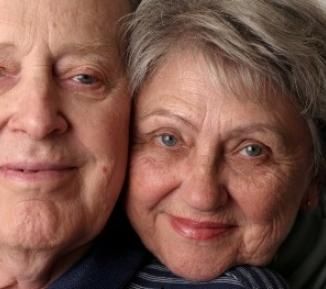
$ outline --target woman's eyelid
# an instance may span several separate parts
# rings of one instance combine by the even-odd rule
[[[249,126],[237,129],[236,129],[227,137],[226,141],[231,143],[233,147],[238,146],[238,147],[243,146],[247,144],[256,144],[261,145],[271,153],[280,154],[284,154],[288,153],[290,147],[287,141],[286,134],[283,129],[276,125],[254,124]]]
[[[160,117],[150,117],[139,122],[141,127],[144,132],[151,133],[156,135],[169,134],[175,136],[179,140],[185,143],[190,143],[194,136],[194,131],[192,127],[177,119],[172,118]]]
[[[246,153],[246,150],[250,149],[250,147],[260,149],[260,155],[255,156],[257,157],[265,155],[266,156],[270,154],[273,154],[273,149],[268,142],[264,142],[260,139],[249,137],[240,137],[242,138],[237,138],[229,140],[226,143],[225,149],[227,153],[228,154],[235,155],[239,154],[243,156],[248,156],[250,155]]]
[[[179,142],[183,142],[183,138],[182,134],[178,131],[172,128],[167,127],[163,127],[158,129],[153,132],[153,135],[156,137],[170,136],[176,139],[178,143]]]
[[[157,141],[163,146],[171,148],[174,147],[172,148],[178,147],[182,145],[182,140],[175,135],[170,133],[161,133],[163,134],[158,134],[156,137]]]
[[[160,139],[164,136],[171,136],[175,138],[177,143],[176,146],[189,144],[191,141],[191,137],[188,132],[184,130],[178,126],[168,123],[148,122],[146,120],[138,121],[136,119],[136,124],[134,128],[134,133],[136,137],[141,138],[152,139],[157,142],[161,142]]]
[[[137,118],[138,122],[142,123],[146,123],[146,125],[151,126],[174,127],[180,130],[185,131],[197,131],[196,127],[190,120],[167,109],[163,109],[157,108],[159,109],[154,109],[151,111],[147,113],[139,113],[139,114]]]
[[[170,115],[165,115],[167,114],[159,112],[155,113],[151,113],[144,116],[139,116],[135,118],[137,125],[145,131],[151,131],[168,130],[172,132],[185,134],[192,135],[194,130],[193,127],[179,117],[174,117]]]
[[[248,143],[242,147],[239,151],[240,154],[250,157],[261,157],[268,154],[269,151],[267,147],[264,145],[260,143],[256,143],[252,142],[250,143]],[[251,154],[250,155],[250,150],[253,153]],[[254,151],[256,148],[257,152]]]

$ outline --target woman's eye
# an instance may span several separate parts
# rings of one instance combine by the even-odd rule
[[[166,146],[171,147],[175,146],[177,143],[177,138],[174,136],[170,134],[163,134],[159,136],[160,140],[161,143]]]
[[[74,80],[81,83],[85,85],[92,85],[97,83],[98,81],[99,80],[95,77],[91,75],[87,74],[80,74],[75,76],[74,75],[73,80]]]
[[[250,144],[243,148],[240,152],[242,154],[251,157],[257,157],[262,155],[263,154],[263,150],[262,146],[255,144]]]

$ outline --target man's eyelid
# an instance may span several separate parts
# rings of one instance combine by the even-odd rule
[[[88,75],[93,78],[96,80],[92,83],[94,84],[88,84],[88,86],[95,85],[99,86],[100,85],[107,88],[108,89],[114,89],[114,84],[110,77],[105,71],[86,65],[82,66],[76,67],[67,67],[67,70],[60,71],[56,77],[60,80],[70,80],[78,82],[77,79],[80,76],[84,75]],[[81,86],[84,83],[80,82]]]
[[[76,75],[89,74],[94,75],[98,74],[103,76],[107,74],[105,70],[99,66],[92,64],[82,64],[84,63],[76,64],[72,63],[68,64],[55,66],[54,68],[54,74],[61,78],[62,76],[64,79],[65,75],[72,75],[70,76]]]
[[[0,43],[0,61],[6,63],[18,63],[19,58],[17,54],[16,46],[10,43]]]
[[[62,48],[62,50],[56,53],[56,58],[61,62],[75,62],[73,61],[79,62],[83,61],[96,63],[105,65],[112,68],[117,65],[115,64],[115,60],[112,55],[113,55],[112,50],[116,50],[114,46],[107,43],[86,43],[80,44],[76,43],[74,44],[70,44]]]
[[[82,74],[78,74],[72,77],[75,81],[80,82],[81,84],[88,85],[92,85],[97,84],[102,80],[98,79],[95,75],[84,73],[80,73]]]
[[[58,56],[57,60],[55,63],[54,69],[59,73],[74,69],[74,68],[78,69],[78,68],[82,69],[82,68],[86,69],[88,68],[95,71],[98,71],[108,76],[109,76],[111,71],[116,71],[117,68],[113,64],[109,57],[105,57],[98,53],[91,53],[87,54],[81,53],[82,54],[75,53],[71,54],[65,54]]]
[[[6,54],[0,56],[0,67],[1,71],[11,75],[20,73],[21,67],[21,66],[18,60],[13,56],[7,56]]]

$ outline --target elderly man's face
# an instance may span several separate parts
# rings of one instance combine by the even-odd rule
[[[23,248],[69,248],[70,244],[76,246],[93,238],[103,227],[113,208],[123,181],[126,160],[129,110],[129,99],[117,47],[117,22],[119,17],[128,12],[127,1],[113,0],[32,0],[0,0],[0,245]]]

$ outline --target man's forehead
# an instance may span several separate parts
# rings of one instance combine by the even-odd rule
[[[10,13],[12,11],[22,14],[22,19],[32,13],[36,16],[61,14],[64,13],[65,15],[74,14],[77,16],[81,13],[91,15],[101,16],[102,15],[106,15],[108,21],[112,18],[119,18],[125,14],[130,12],[132,2],[135,0],[68,0],[70,1],[62,0],[53,1],[49,0],[0,0],[0,9]],[[61,17],[57,20],[60,21]]]
[[[103,56],[109,54],[113,56],[117,54],[119,25],[119,19],[126,14],[130,12],[130,7],[129,0],[58,0],[54,1],[46,0],[0,0],[0,39],[0,43],[9,43],[25,52],[30,50],[32,47],[43,44],[48,46],[54,55],[70,54],[72,49],[74,54],[87,54],[92,53]]]

